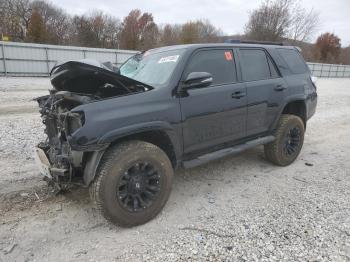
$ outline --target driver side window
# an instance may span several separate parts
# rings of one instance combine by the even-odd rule
[[[191,57],[186,69],[185,73],[185,77],[192,72],[207,72],[211,74],[213,78],[213,85],[220,85],[233,83],[237,82],[236,71],[234,62],[234,58],[232,50],[201,50],[196,53]]]

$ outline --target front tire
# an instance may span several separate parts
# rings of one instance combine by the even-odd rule
[[[127,141],[112,147],[106,152],[102,159],[95,179],[90,188],[90,195],[97,208],[105,218],[115,224],[125,227],[130,227],[146,223],[157,215],[162,209],[166,203],[169,197],[171,189],[173,177],[173,169],[170,161],[164,151],[152,144],[141,141]]]
[[[264,148],[266,158],[271,162],[277,165],[281,166],[285,166],[289,165],[294,162],[301,150],[303,144],[304,138],[304,131],[305,129],[304,124],[301,118],[295,115],[283,114],[280,119],[275,133],[276,139],[272,142],[265,145]]]

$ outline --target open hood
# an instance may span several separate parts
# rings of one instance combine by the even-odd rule
[[[129,93],[142,92],[154,89],[151,86],[121,75],[116,72],[111,68],[94,60],[80,60],[78,61],[70,61],[58,64],[51,70],[51,82],[54,88],[58,91],[67,91],[76,93],[89,94],[103,98],[121,95],[125,95]]]

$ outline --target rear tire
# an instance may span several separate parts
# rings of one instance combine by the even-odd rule
[[[164,151],[152,144],[141,141],[127,141],[112,147],[106,152],[102,159],[95,179],[90,187],[90,195],[97,208],[105,218],[115,224],[125,227],[130,227],[146,223],[157,215],[162,209],[166,203],[170,194],[173,177],[173,169],[170,161]]]
[[[304,124],[301,118],[295,115],[283,114],[280,119],[276,130],[274,136],[275,134],[276,139],[272,142],[265,145],[264,148],[266,159],[275,164],[281,166],[286,166],[291,164],[298,156],[301,150],[303,144],[304,138]]]

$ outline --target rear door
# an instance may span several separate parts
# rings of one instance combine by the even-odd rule
[[[235,58],[231,49],[205,49],[196,51],[189,59],[183,75],[183,80],[192,72],[207,72],[212,74],[213,78],[213,83],[208,87],[187,90],[187,94],[180,99],[183,125],[184,153],[187,154],[203,151],[213,151],[225,143],[234,141],[244,137],[246,128],[246,89],[244,83],[238,83]]]
[[[284,80],[280,75],[273,61],[266,50],[257,48],[240,48],[239,51],[240,64],[242,72],[242,79],[245,84],[247,92],[247,136],[255,136],[267,132],[270,126],[279,112],[284,100],[286,93],[287,86]]]

